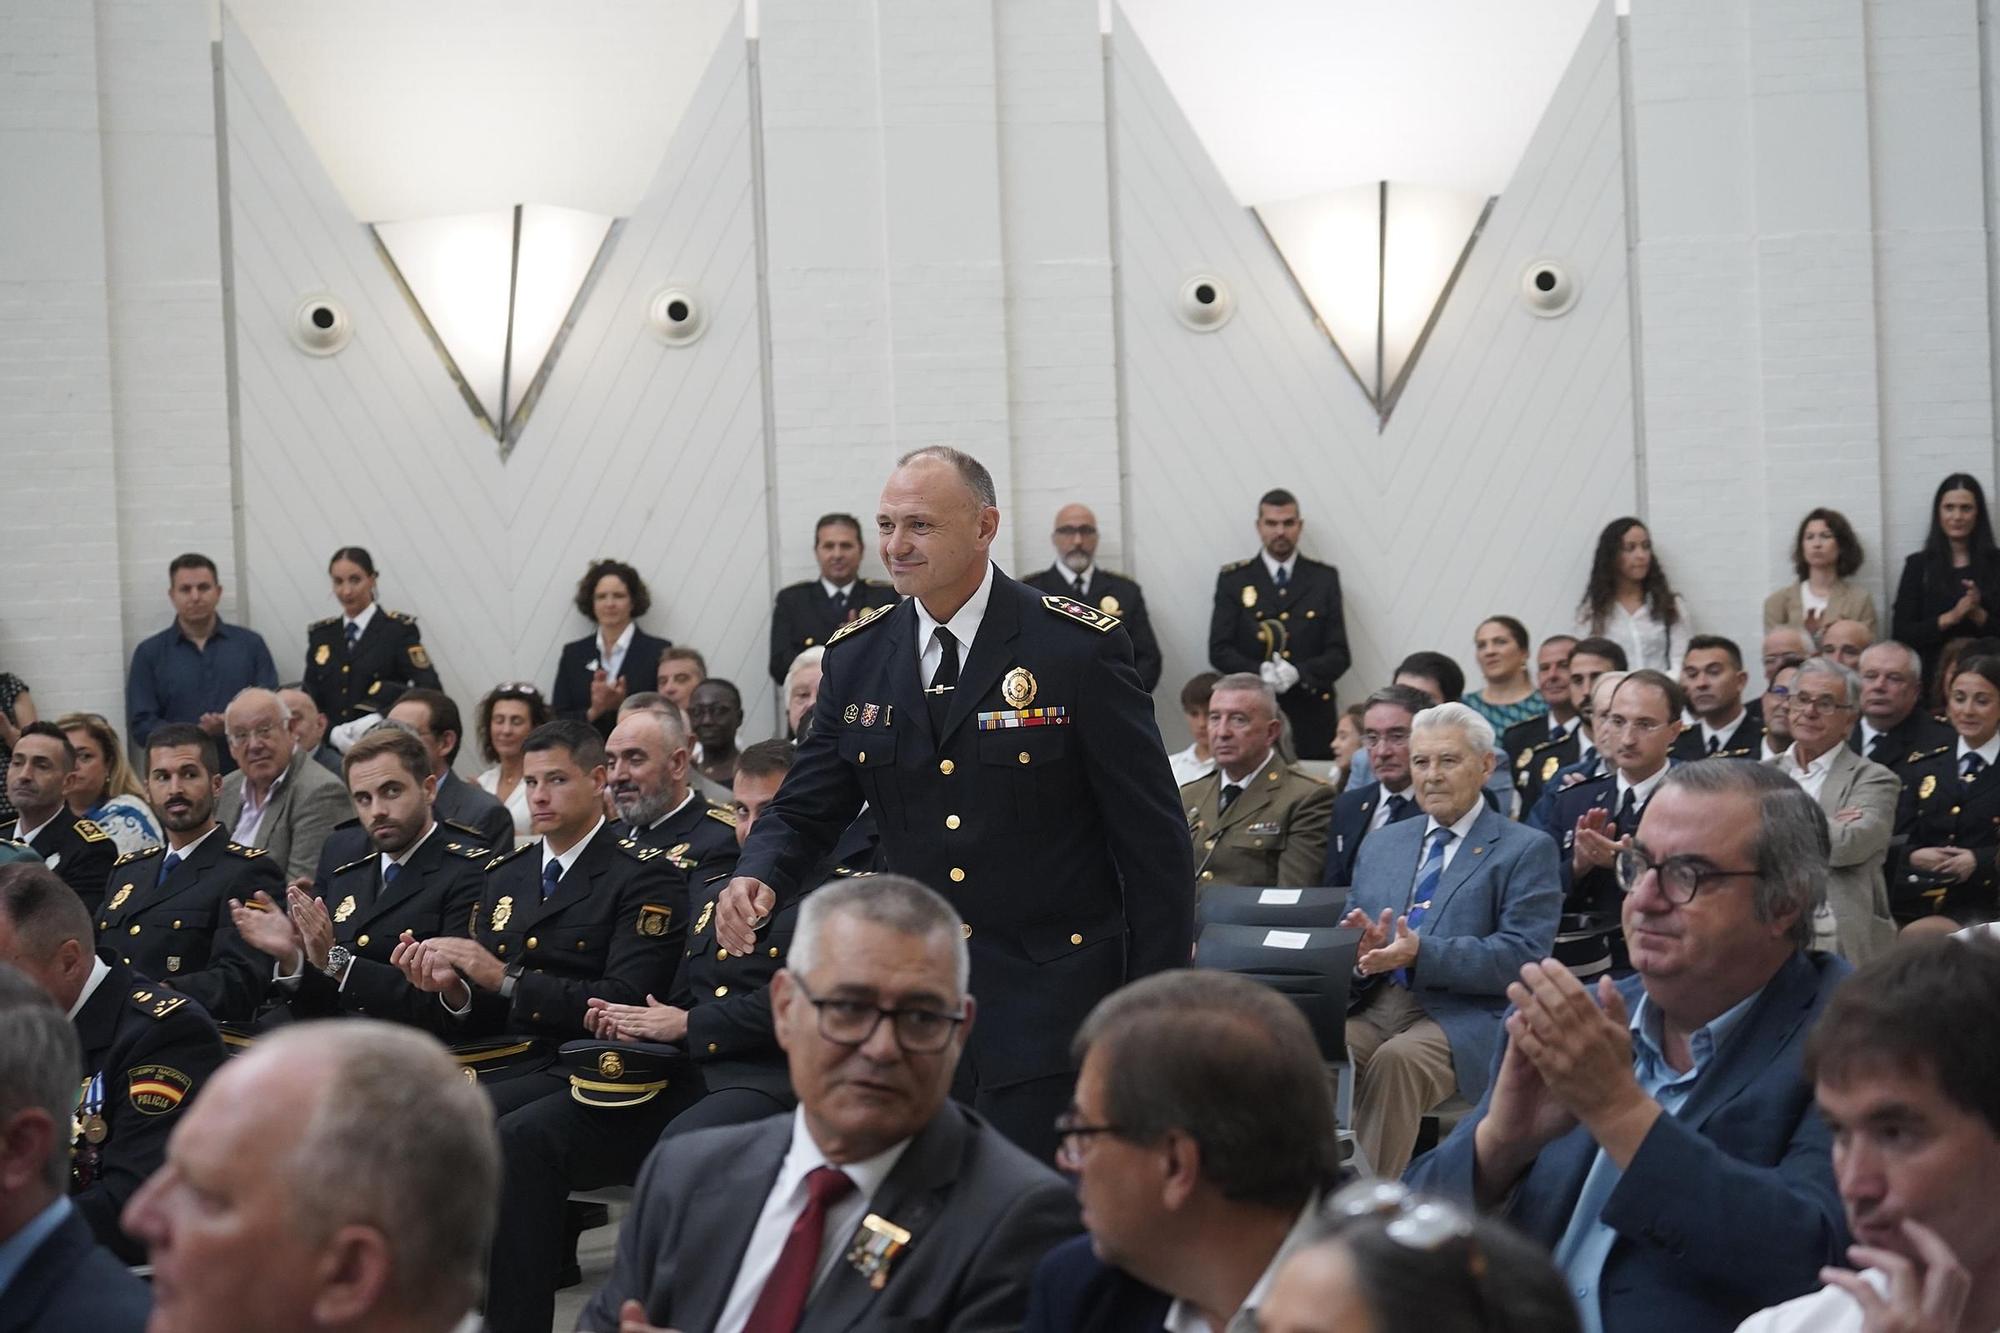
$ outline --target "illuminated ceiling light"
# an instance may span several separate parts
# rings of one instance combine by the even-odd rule
[[[511,450],[617,233],[618,220],[566,208],[516,205],[512,210],[374,224],[371,229],[382,254],[475,415],[500,443],[503,457]]]
[[[1429,334],[1495,200],[1477,192],[1380,182],[1262,205],[1253,209],[1317,318],[1385,424]]]

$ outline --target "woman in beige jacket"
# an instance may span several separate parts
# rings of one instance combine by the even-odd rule
[[[1791,558],[1799,580],[1771,592],[1764,604],[1764,631],[1784,625],[1799,625],[1816,640],[1826,626],[1838,620],[1854,620],[1866,626],[1872,636],[1879,636],[1877,613],[1870,591],[1847,580],[1863,565],[1864,552],[1848,521],[1838,511],[1822,507],[1813,509],[1800,524]]]

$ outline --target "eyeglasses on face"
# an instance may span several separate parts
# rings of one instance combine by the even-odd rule
[[[1679,906],[1691,902],[1704,884],[1711,880],[1738,877],[1756,878],[1756,870],[1726,870],[1713,868],[1698,858],[1686,856],[1671,856],[1662,861],[1654,861],[1643,851],[1635,847],[1621,850],[1616,857],[1615,870],[1621,889],[1628,894],[1634,892],[1649,871],[1658,873],[1662,892],[1669,902]]]
[[[1660,731],[1669,724],[1665,721],[1642,718],[1633,718],[1613,712],[1605,718],[1602,724],[1614,731],[1648,737]]]
[[[906,1053],[923,1054],[939,1052],[948,1044],[955,1029],[965,1021],[964,1016],[922,1007],[885,1008],[866,1001],[842,998],[818,998],[800,981],[797,988],[816,1009],[819,1035],[836,1044],[857,1048],[870,1040],[884,1019],[889,1020],[898,1045]]]
[[[1058,1136],[1057,1163],[1060,1169],[1074,1174],[1082,1169],[1084,1156],[1093,1140],[1100,1136],[1118,1136],[1127,1132],[1123,1127],[1110,1124],[1092,1124],[1087,1122],[1077,1108],[1073,1107],[1057,1118],[1054,1128]]]
[[[226,739],[230,745],[244,745],[253,740],[265,740],[284,731],[283,724],[272,721],[267,721],[245,729],[231,729],[226,732]]]
[[[1847,711],[1852,705],[1828,695],[1793,694],[1789,696],[1788,708],[1794,712],[1808,715],[1831,714]]]

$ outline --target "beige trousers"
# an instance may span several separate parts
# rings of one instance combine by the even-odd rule
[[[1410,1162],[1423,1115],[1448,1099],[1456,1087],[1449,1043],[1443,1029],[1427,1015],[1409,991],[1386,980],[1371,995],[1365,1007],[1347,1019],[1345,1034],[1357,1076],[1353,1132],[1357,1146],[1378,1178],[1398,1179]]]

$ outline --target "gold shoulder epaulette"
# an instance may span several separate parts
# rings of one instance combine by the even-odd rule
[[[377,853],[372,852],[363,857],[339,866],[332,871],[332,875],[336,877],[351,871],[363,868],[376,859]]]
[[[827,646],[831,645],[875,622],[894,609],[894,604],[869,609],[836,630],[827,638]]]
[[[482,843],[468,843],[455,841],[445,843],[445,851],[469,860],[484,860],[492,855],[492,849]]]
[[[1042,598],[1042,603],[1047,610],[1101,632],[1105,632],[1120,625],[1121,619],[1099,609],[1087,606],[1071,598],[1058,595],[1047,595]]]
[[[1221,573],[1231,573],[1246,567],[1252,563],[1252,559],[1243,559],[1224,564],[1221,569]]]
[[[737,827],[738,821],[734,810],[711,803],[705,812],[706,816],[720,822],[733,829]]]
[[[529,842],[510,850],[501,853],[495,856],[487,863],[486,870],[490,871],[537,844],[533,842]]]
[[[161,845],[151,844],[123,854],[114,863],[114,867],[125,865],[136,860],[156,854],[162,850]]]
[[[341,622],[342,616],[332,616],[315,622],[309,627],[309,631],[335,626]]]
[[[93,821],[87,818],[80,818],[73,822],[74,831],[86,841],[92,843],[110,840],[110,835]]]
[[[415,624],[415,617],[408,614],[384,608],[384,612],[389,618],[401,622]]]
[[[187,1003],[186,998],[163,989],[139,988],[130,993],[129,1000],[136,1009],[155,1019],[162,1019]]]
[[[479,839],[484,836],[483,831],[469,825],[450,819],[439,819],[440,824]]]
[[[267,855],[267,850],[260,848],[249,847],[232,841],[226,844],[227,851],[247,859],[252,859]]]
[[[664,849],[643,845],[631,837],[619,839],[617,846],[634,859],[643,863],[662,855]]]

